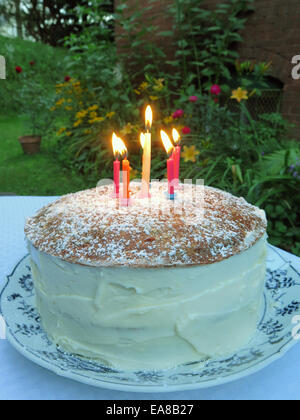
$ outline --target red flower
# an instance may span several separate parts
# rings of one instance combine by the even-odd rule
[[[174,118],[172,119],[177,119],[183,117],[184,115],[184,111],[182,109],[178,109],[180,110],[175,111],[172,116]]]
[[[72,79],[71,78],[68,74],[67,76],[65,76],[64,80],[66,81],[64,82],[68,82]]]
[[[18,74],[22,73],[23,69],[21,68],[23,67],[17,66],[16,65],[15,70]]]
[[[221,89],[220,86],[215,84],[216,85],[211,86],[211,90],[210,88],[211,94],[215,95],[219,95],[221,93]]]
[[[189,101],[193,103],[196,103],[197,102],[199,98],[196,96],[190,96]]]
[[[185,135],[187,135],[191,133],[191,128],[187,126],[182,129],[182,133]]]
[[[32,61],[29,63],[32,68],[35,64],[35,61]]]

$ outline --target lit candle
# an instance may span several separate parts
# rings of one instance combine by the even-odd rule
[[[175,186],[176,187],[178,187],[179,184],[180,168],[181,151],[180,140],[181,140],[179,132],[174,128],[172,133],[175,146],[173,156],[175,164],[175,171],[174,175],[175,181],[174,180]]]
[[[128,205],[130,196],[129,194],[130,174],[130,164],[126,156],[122,163],[123,179],[123,194],[124,204]]]
[[[118,198],[120,195],[120,163],[119,159],[124,159],[122,164],[123,178],[123,197],[125,201],[129,199],[129,193],[130,171],[130,164],[127,158],[127,153],[128,155],[127,149],[122,139],[120,139],[114,132],[113,137],[113,149],[116,160],[114,163],[114,197]]]
[[[118,158],[119,157],[117,157],[114,163],[114,197],[117,198],[119,197],[120,189],[120,162]]]
[[[145,140],[145,134],[143,133],[141,133],[140,138],[140,142],[143,149],[144,150],[146,138]],[[143,164],[144,166],[144,162],[143,160]]]
[[[142,183],[141,198],[143,198],[147,197],[147,193],[146,184],[143,183],[145,183],[144,176],[146,169],[146,156],[145,151],[146,137],[144,133],[141,133],[140,138],[140,143],[143,150],[142,165]]]
[[[169,157],[168,161],[167,162],[167,170],[168,186],[168,190],[169,198],[174,201],[175,195],[174,185],[175,169],[175,162],[173,157],[174,147],[168,135],[162,130],[161,133],[161,137],[166,151]]]
[[[113,151],[115,159],[116,159],[113,166],[114,178],[114,197],[118,198],[119,197],[120,187],[120,162],[119,160],[121,152],[120,147],[120,142],[118,138],[114,132],[113,135],[112,143],[113,147]]]
[[[146,134],[140,137],[144,145],[143,148],[143,160],[142,181],[142,198],[148,198],[150,195],[150,187],[151,165],[151,131],[153,116],[152,110],[149,105],[146,110],[145,123],[146,121]]]

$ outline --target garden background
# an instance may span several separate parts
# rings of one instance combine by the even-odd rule
[[[284,19],[286,15],[300,16],[300,6],[292,0],[281,3],[277,14],[286,27],[279,27],[265,0],[169,0],[163,1],[108,0],[62,1],[0,0],[0,55],[5,56],[7,79],[0,82],[0,193],[24,195],[60,195],[95,186],[99,179],[111,177],[113,157],[111,143],[112,132],[116,131],[128,144],[133,178],[141,177],[141,149],[138,135],[143,129],[144,109],[149,102],[155,113],[152,178],[165,178],[165,155],[159,137],[159,129],[164,128],[168,133],[174,126],[180,131],[182,138],[182,178],[204,178],[206,184],[229,191],[266,210],[269,222],[268,234],[271,243],[300,256],[299,204],[300,164],[299,94],[300,80],[292,80],[292,57],[299,53],[300,32]],[[26,135],[42,136],[41,152],[33,155],[24,154],[17,138]],[[290,37],[289,50],[281,51],[282,45],[287,43],[286,35]],[[266,21],[271,14],[274,20]]]

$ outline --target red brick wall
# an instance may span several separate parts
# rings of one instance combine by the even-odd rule
[[[167,6],[173,3],[173,0],[164,0],[160,2],[151,2],[151,0],[127,0],[127,4],[128,8],[124,12],[125,16],[130,16],[131,12],[138,9],[144,10],[141,20],[141,28],[148,20],[161,31],[166,31],[172,29],[173,23],[169,17],[164,11]],[[159,36],[157,31],[151,35],[153,40],[161,47],[163,46],[164,51],[168,57],[173,57],[173,49],[171,45],[168,45],[168,38]],[[120,26],[116,25],[116,40],[118,48],[122,45],[122,41],[120,37],[121,33],[121,29]],[[115,0],[115,7],[122,3],[120,0]],[[144,9],[151,5],[151,9],[147,10]]]
[[[300,140],[300,80],[293,80],[291,74],[293,66],[292,63],[292,57],[296,55],[300,55],[300,4],[299,0],[255,0],[255,13],[249,17],[247,24],[242,34],[244,41],[239,47],[239,51],[243,59],[254,59],[258,61],[272,61],[272,75],[281,81],[284,85],[283,105],[282,110],[283,115],[293,123],[297,125],[294,134]]]
[[[293,80],[291,74],[293,66],[291,62],[293,56],[300,55],[300,0],[254,0],[255,12],[249,18],[246,26],[242,34],[244,41],[238,48],[240,55],[243,60],[272,61],[272,76],[280,80],[284,85],[284,89],[282,113],[287,119],[296,125],[294,132],[295,136],[300,139],[300,80]],[[167,30],[173,25],[169,18],[167,20],[164,11],[166,6],[171,0],[166,0],[156,3],[154,12],[159,15],[154,22],[161,27],[161,30]],[[149,0],[140,1],[136,0],[127,0],[128,5],[133,5],[140,8],[145,6]],[[223,0],[205,0],[205,6],[212,7]],[[166,43],[168,38],[160,39],[157,37],[158,44]],[[166,53],[171,54],[167,44],[166,44]],[[119,0],[115,0],[117,5]]]

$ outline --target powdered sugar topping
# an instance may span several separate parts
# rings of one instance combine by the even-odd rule
[[[178,191],[174,201],[169,200],[166,191],[166,185],[159,183],[152,183],[150,200],[140,198],[140,183],[131,183],[131,204],[127,207],[113,197],[113,186],[106,186],[68,195],[43,208],[33,217],[27,220],[25,231],[28,240],[39,250],[69,262],[92,266],[120,266],[143,267],[182,266],[210,264],[230,257],[251,247],[262,237],[266,230],[266,219],[263,211],[249,204],[243,199],[213,188],[188,185]]]

